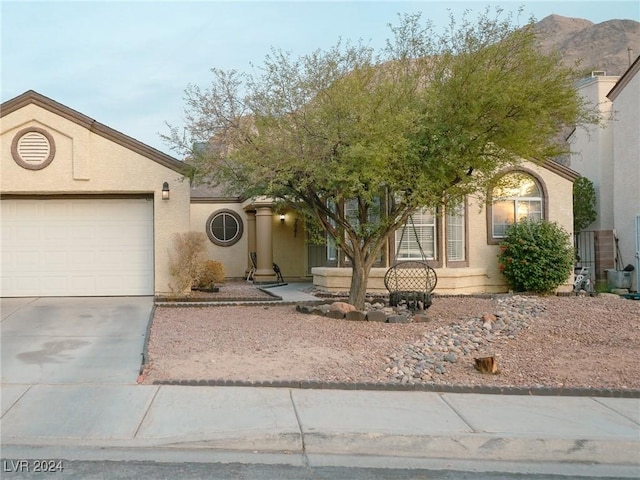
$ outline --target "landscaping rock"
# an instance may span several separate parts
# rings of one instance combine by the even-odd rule
[[[353,310],[346,313],[345,318],[346,320],[357,321],[365,321],[366,319],[366,313],[362,311],[357,310]]]
[[[324,315],[328,318],[339,319],[344,319],[345,317],[345,313],[341,310],[330,310]]]
[[[429,321],[429,319],[426,313],[421,313],[419,314],[415,314],[413,317],[413,322],[420,323],[425,323]]]
[[[412,382],[446,382],[446,377],[439,381],[440,375],[446,375],[447,364],[472,361],[472,356],[491,348],[492,343],[501,338],[513,338],[521,331],[527,328],[532,320],[544,314],[544,310],[534,298],[519,296],[498,300],[499,315],[485,314],[459,323],[441,327],[424,335],[422,339],[407,345],[403,349],[388,356],[386,371],[393,381],[401,381],[405,378],[410,378]],[[397,322],[399,317],[412,318],[414,322],[425,319],[426,315],[422,313],[411,315],[397,308],[394,314],[389,315],[389,322]]]
[[[317,305],[311,312],[311,314],[315,315],[324,316],[329,312],[329,306],[327,305]]]
[[[443,356],[444,360],[450,363],[455,363],[457,359],[456,355],[453,353],[449,353]]]
[[[329,310],[331,311],[333,310],[337,310],[341,311],[346,314],[347,312],[356,310],[355,306],[345,302],[334,302],[329,306]]]
[[[489,322],[492,323],[496,321],[497,320],[496,316],[490,313],[484,313],[481,318],[482,322],[485,323]]]
[[[301,313],[307,314],[311,314],[316,308],[315,306],[299,304],[296,306],[296,310]]]
[[[375,311],[371,311],[367,312],[366,316],[366,320],[372,322],[385,322],[387,321],[387,317],[386,313],[382,310],[373,310]]]
[[[387,318],[387,322],[390,323],[409,323],[410,319],[408,316],[404,315],[392,315],[388,317]]]

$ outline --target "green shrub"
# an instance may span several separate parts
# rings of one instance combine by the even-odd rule
[[[585,177],[580,177],[573,183],[573,202],[574,224],[574,233],[578,233],[595,221],[597,217],[596,206],[597,202],[595,188],[592,182]]]
[[[216,283],[222,283],[225,278],[225,272],[224,265],[217,261],[209,260],[204,263],[202,272],[197,283],[197,287],[207,289],[214,287]]]
[[[537,222],[524,220],[511,226],[507,232],[507,237],[500,243],[499,267],[513,289],[520,292],[529,291],[543,294],[552,292],[559,286],[567,281],[573,269],[574,254],[569,235],[564,229],[557,224],[545,221]]]
[[[193,286],[198,282],[203,270],[206,259],[206,243],[207,237],[203,232],[192,232],[176,233],[173,237],[174,252],[169,252],[169,270],[172,277],[172,282],[168,285],[174,294],[182,294],[189,293]]]

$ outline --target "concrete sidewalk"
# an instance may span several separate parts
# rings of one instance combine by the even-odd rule
[[[629,478],[640,477],[640,398],[618,398],[526,396],[407,392],[318,390],[240,387],[206,387],[135,385],[6,385],[2,386],[2,414],[1,425],[3,456],[19,447],[66,447],[127,449],[131,456],[153,449],[192,451],[283,453],[303,455],[353,455],[469,461],[546,462],[568,465],[615,465],[624,469]]]

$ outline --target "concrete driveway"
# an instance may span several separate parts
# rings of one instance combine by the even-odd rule
[[[1,380],[3,384],[61,384],[98,383],[131,384],[136,382],[141,363],[145,336],[153,305],[153,297],[87,297],[63,298],[0,298],[1,324]]]

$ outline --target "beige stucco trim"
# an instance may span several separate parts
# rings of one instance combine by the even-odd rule
[[[28,170],[40,170],[45,168],[52,162],[55,157],[56,149],[55,142],[51,134],[45,129],[35,126],[31,126],[18,131],[14,136],[11,146],[11,153],[14,160],[18,165]],[[19,151],[20,140],[26,135],[33,132],[42,135],[47,141],[49,151],[47,157],[39,163],[35,164],[25,161]]]
[[[0,118],[7,116],[30,105],[34,105],[80,126],[95,134],[122,146],[168,168],[184,174],[188,173],[190,167],[184,163],[107,126],[93,119],[32,90],[29,90],[21,95],[5,102],[0,107]]]

